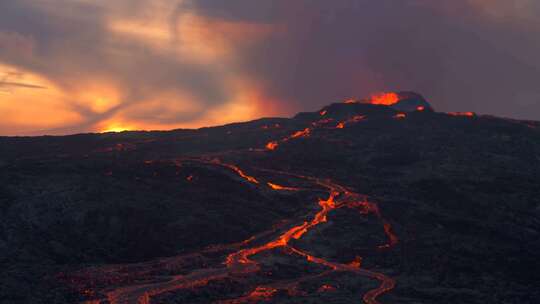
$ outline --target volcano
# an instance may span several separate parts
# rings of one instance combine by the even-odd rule
[[[377,94],[365,99],[334,103],[314,112],[300,113],[291,118],[271,118],[195,130],[86,134],[58,137],[0,137],[0,267],[0,303],[368,303],[540,303],[540,261],[540,123],[464,113],[439,113],[419,94],[408,92]]]

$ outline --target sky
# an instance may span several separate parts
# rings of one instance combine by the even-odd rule
[[[354,97],[360,98],[377,92],[396,91],[415,91],[425,96],[437,111],[467,111],[523,119],[540,119],[540,20],[540,0],[226,0],[0,0],[0,135],[33,135],[130,130],[148,130],[203,127],[272,116],[290,116],[300,111],[314,111],[330,103]]]

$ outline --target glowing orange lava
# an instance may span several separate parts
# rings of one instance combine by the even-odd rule
[[[338,129],[344,129],[346,125],[353,124],[361,121],[365,119],[367,117],[364,115],[357,115],[343,122],[341,122],[335,127]]]
[[[398,119],[402,119],[406,118],[406,114],[404,113],[399,113],[395,115],[394,118]]]
[[[311,128],[305,128],[304,130],[298,131],[291,135],[278,141],[272,141],[266,144],[265,148],[268,150],[274,150],[278,148],[280,142],[286,142],[292,139],[294,139],[302,137],[307,137],[309,136],[311,132]],[[312,124],[316,126],[316,123]]]
[[[423,106],[419,106],[415,109],[418,111],[424,111],[425,109],[425,107]]]
[[[380,94],[375,94],[371,96],[370,100],[367,102],[369,103],[377,105],[387,105],[387,106],[396,104],[399,100],[399,96],[395,93],[378,93]]]
[[[234,165],[230,164],[223,163],[217,159],[215,159],[210,162],[216,164],[229,168],[238,174],[241,177],[250,183],[259,184],[259,181],[254,177],[248,175],[238,167]]]
[[[244,173],[244,172],[237,167],[235,166],[229,165],[228,167],[234,170],[235,171],[242,177],[248,181],[252,183],[258,184],[259,183],[257,179]]]
[[[300,188],[288,187],[279,185],[269,182],[268,181],[267,185],[274,190],[278,190],[293,191],[298,191],[299,189]]]
[[[278,142],[274,141],[268,143],[267,142],[266,149],[271,150],[275,150],[279,146]]]
[[[228,256],[226,263],[229,267],[233,267],[236,263],[258,265],[249,259],[249,257],[264,251],[280,247],[287,246],[291,239],[299,239],[311,228],[327,220],[327,215],[329,211],[335,208],[334,197],[340,193],[332,191],[329,197],[326,201],[320,200],[319,205],[323,208],[315,216],[312,221],[301,224],[290,229],[273,241],[258,247],[250,248],[239,251]]]
[[[390,224],[382,218],[380,211],[376,203],[368,201],[366,197],[350,191],[346,188],[327,179],[292,174],[278,171],[265,170],[269,172],[279,173],[308,181],[319,187],[327,189],[329,198],[319,200],[320,211],[312,214],[311,220],[292,226],[287,229],[275,228],[258,236],[254,236],[243,242],[227,246],[216,246],[215,250],[228,249],[236,250],[228,254],[225,263],[225,267],[212,267],[195,270],[187,274],[169,276],[169,280],[164,280],[162,276],[156,281],[147,283],[130,285],[109,289],[106,293],[108,303],[114,304],[131,303],[148,304],[153,296],[180,289],[190,289],[207,285],[211,281],[227,278],[237,275],[242,276],[260,271],[259,263],[249,258],[257,254],[277,248],[285,248],[284,253],[297,255],[304,258],[310,262],[324,266],[330,269],[325,273],[336,272],[351,272],[382,282],[378,287],[367,292],[363,297],[363,301],[367,304],[379,304],[377,297],[395,287],[395,280],[383,274],[362,268],[362,257],[357,257],[351,263],[345,264],[335,262],[314,256],[309,253],[294,247],[294,240],[299,240],[313,228],[328,221],[329,212],[339,208],[357,209],[361,214],[374,214],[383,222],[384,230],[389,239],[389,247],[397,243],[399,239],[393,234]],[[289,285],[299,283],[299,279],[280,286],[260,286],[239,299],[222,301],[218,303],[258,303],[270,300],[281,289],[289,290],[296,288]],[[248,175],[235,165],[220,162],[217,158],[210,161],[201,159],[200,162],[224,167],[232,170],[241,177],[251,183],[260,184],[256,178]],[[245,248],[255,239],[259,239],[261,235],[274,235],[274,239],[260,245]],[[295,189],[268,182],[270,189],[279,190]],[[324,285],[318,291],[330,291],[335,290],[334,286]],[[143,275],[148,271],[156,271],[151,266],[148,270],[140,270]]]
[[[306,137],[310,135],[311,129],[309,128],[305,128],[305,129],[301,131],[298,131],[289,137],[292,139],[293,138]]]

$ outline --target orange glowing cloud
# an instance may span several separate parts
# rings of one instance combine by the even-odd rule
[[[79,105],[87,108],[94,113],[103,113],[122,103],[122,98],[120,89],[114,85],[113,79],[108,81],[91,79],[84,81],[71,90],[69,92],[75,102]]]
[[[263,115],[280,114],[285,112],[272,109],[272,104],[277,102],[265,96],[260,85],[238,73],[235,69],[228,67],[235,55],[234,50],[238,45],[259,41],[278,29],[273,26],[230,21],[208,18],[185,12],[171,31],[170,24],[162,21],[168,18],[146,20],[116,18],[109,21],[109,29],[119,35],[124,35],[149,46],[155,51],[170,56],[177,56],[180,60],[203,65],[215,64],[217,68],[223,68],[222,81],[229,94],[229,99],[210,108],[205,107],[203,102],[195,96],[190,95],[189,91],[180,89],[167,92],[157,92],[136,104],[121,111],[96,127],[97,131],[119,131],[123,130],[193,128],[253,119]],[[115,106],[117,98],[109,92],[109,94],[99,94],[91,93],[94,107],[98,109],[105,99],[113,101],[104,103],[103,108]],[[190,119],[179,119],[175,122],[175,117],[187,117]],[[100,95],[114,96],[106,98]]]
[[[106,45],[98,48],[104,67],[75,67],[78,57],[73,60],[64,60],[59,68],[78,77],[49,77],[12,65],[0,65],[0,110],[7,115],[0,124],[0,134],[62,134],[88,131],[99,132],[158,129],[195,128],[253,119],[264,115],[285,114],[287,109],[276,110],[272,107],[277,101],[265,95],[263,86],[245,75],[235,67],[237,55],[235,51],[239,46],[257,42],[278,30],[277,26],[241,21],[232,21],[202,16],[188,10],[182,13],[178,21],[171,25],[170,13],[173,7],[162,3],[165,8],[153,10],[151,14],[130,16],[119,13],[113,9],[114,5],[103,4],[109,11],[105,24]],[[35,47],[34,39],[16,33],[0,31],[0,55],[17,56],[31,62]],[[201,71],[219,75],[215,87],[205,84],[199,87],[200,81],[191,79],[190,71]],[[202,98],[200,92],[209,92],[213,90],[224,92],[218,101]],[[9,71],[20,71],[25,78],[6,81],[2,79],[3,73],[7,75]],[[150,65],[152,57],[167,65],[159,67]],[[149,71],[143,66],[137,68],[141,59],[154,70]],[[131,82],[137,81],[136,72],[141,74],[140,84]],[[166,73],[168,68],[175,68],[174,73]],[[66,57],[83,55],[65,53]],[[147,77],[151,80],[147,87],[145,81]],[[159,85],[163,82],[167,83],[165,88]],[[185,69],[185,75],[178,75]],[[72,71],[77,68],[85,71]]]
[[[165,130],[183,128],[197,128],[207,126],[212,126],[241,121],[246,121],[270,114],[284,114],[272,108],[270,104],[277,104],[278,102],[264,96],[261,89],[254,83],[241,78],[233,79],[224,79],[231,91],[230,99],[224,103],[216,105],[209,109],[205,109],[203,103],[198,102],[197,98],[186,91],[177,90],[159,93],[118,112],[114,115],[96,125],[95,131],[102,132],[117,132],[129,130]],[[184,117],[181,122],[177,120]]]
[[[2,133],[13,134],[21,134],[37,132],[50,129],[60,128],[66,125],[80,123],[83,119],[80,114],[72,110],[66,101],[66,97],[63,91],[45,78],[37,74],[4,64],[0,64],[0,83],[0,111],[2,114],[2,119],[0,123],[0,129]]]
[[[227,85],[234,93],[231,97],[230,101],[209,111],[204,120],[212,125],[241,121],[245,121],[267,115],[268,116],[282,115],[287,110],[273,108],[274,105],[280,104],[279,101],[265,95],[261,85],[249,79],[239,77],[235,78],[227,79]]]

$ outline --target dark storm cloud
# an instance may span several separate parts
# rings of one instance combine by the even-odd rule
[[[334,100],[348,96],[363,95],[382,90],[415,90],[427,96],[440,110],[469,110],[523,118],[538,118],[540,114],[540,40],[540,32],[534,12],[540,13],[539,1],[471,1],[459,0],[445,3],[438,1],[404,1],[302,0],[260,1],[238,0],[225,1],[200,0],[191,3],[200,14],[232,20],[282,24],[286,28],[261,44],[239,51],[244,53],[240,64],[254,77],[262,77],[270,94],[297,104],[296,109],[308,108],[312,109]]]

